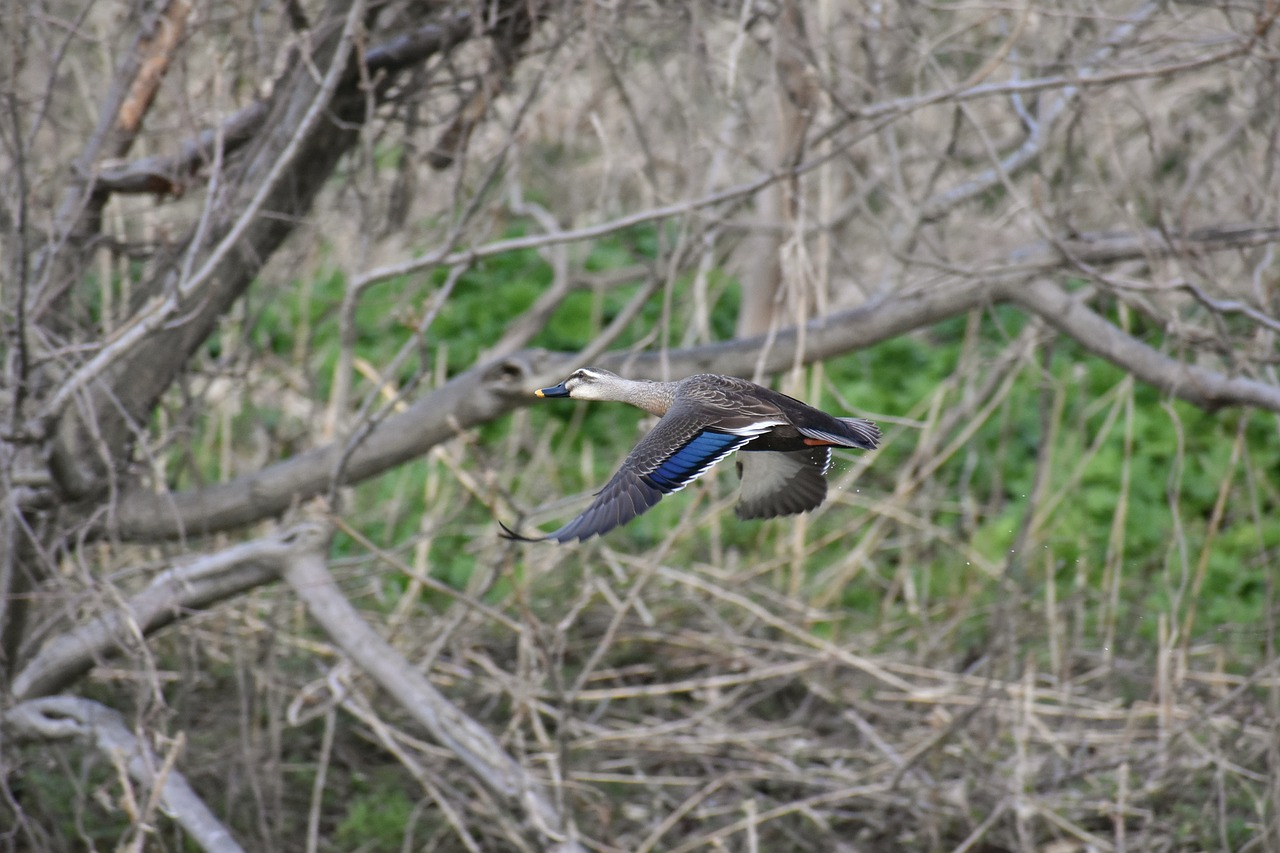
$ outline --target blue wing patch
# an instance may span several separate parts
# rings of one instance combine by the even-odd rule
[[[682,488],[726,455],[750,440],[751,436],[737,435],[707,430],[700,433],[672,454],[653,471],[644,478],[666,494]]]

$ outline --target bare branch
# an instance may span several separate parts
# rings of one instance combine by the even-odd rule
[[[443,745],[449,748],[485,785],[509,801],[518,802],[537,831],[565,852],[583,850],[572,838],[572,830],[539,781],[505,751],[490,732],[454,705],[394,648],[379,636],[350,604],[330,575],[323,553],[314,551],[294,554],[285,567],[285,578],[313,617],[354,662],[370,676]]]
[[[759,365],[766,374],[787,370],[797,360],[812,363],[869,346],[989,304],[1011,301],[1038,315],[1094,351],[1175,396],[1208,408],[1249,404],[1280,412],[1280,390],[1260,381],[1192,367],[1156,352],[1051,285],[1030,283],[1032,277],[1069,262],[1058,245],[1040,243],[1012,252],[1007,266],[996,268],[990,281],[947,277],[931,287],[887,296],[777,333],[664,352],[602,354],[597,363],[638,378],[666,379],[702,372],[748,375]],[[342,483],[359,482],[417,456],[462,432],[532,403],[531,390],[580,363],[579,354],[531,350],[469,369],[372,430],[344,467]],[[142,490],[126,494],[108,524],[113,535],[128,539],[149,540],[216,532],[276,515],[295,502],[327,491],[341,446],[327,445],[235,480],[190,492],[164,495]],[[1063,244],[1072,260],[1094,262],[1169,256],[1185,251],[1204,252],[1259,244],[1280,238],[1280,229],[1255,225],[1199,230],[1172,240],[1155,232],[1123,235],[1081,235]],[[1105,335],[1096,350],[1088,337],[1096,333]],[[1070,306],[1070,320],[1050,312]],[[543,235],[543,239],[555,242],[559,235]]]
[[[31,699],[64,689],[102,659],[196,610],[205,608],[277,579],[286,559],[300,551],[316,548],[322,532],[313,524],[301,524],[264,538],[242,543],[159,573],[144,590],[128,599],[122,607],[85,622],[45,643],[14,679],[10,690],[16,701]]]
[[[118,67],[107,96],[103,100],[96,127],[75,161],[71,177],[53,221],[53,236],[36,265],[38,285],[27,297],[31,302],[25,308],[33,317],[55,304],[76,282],[81,266],[85,261],[80,248],[99,233],[99,220],[108,196],[94,191],[93,178],[96,163],[103,156],[123,157],[131,149],[143,116],[155,92],[164,69],[183,29],[188,8],[184,0],[175,0],[152,10],[140,27],[130,48]]]
[[[1004,297],[1040,317],[1090,351],[1121,367],[1140,379],[1171,395],[1208,410],[1234,405],[1249,405],[1280,413],[1280,387],[1244,377],[1232,377],[1169,357],[1136,339],[1091,310],[1067,291],[1046,280],[1039,279],[1024,284],[1003,286],[1001,292]]]
[[[1164,230],[1153,228],[1138,231],[1102,232],[1083,232],[1060,240],[1040,241],[1010,252],[1008,268],[1048,270],[1060,266],[1065,259],[1076,265],[1093,265],[1119,263],[1123,261],[1176,256],[1182,254],[1195,254],[1264,245],[1280,241],[1280,226],[1245,223],[1191,229],[1184,233],[1171,235]]]
[[[960,204],[978,196],[1004,181],[1012,174],[1034,162],[1062,118],[1068,114],[1068,108],[1078,100],[1082,90],[1079,85],[1068,85],[1059,90],[1029,129],[1028,137],[1016,149],[991,168],[926,201],[921,209],[921,218],[925,221],[935,220]],[[1164,6],[1160,3],[1152,2],[1145,5],[1114,29],[1101,47],[1080,70],[1080,76],[1087,77],[1092,74],[1094,66],[1112,56],[1121,45],[1132,36]]]
[[[228,255],[240,242],[293,163],[304,143],[315,130],[346,69],[346,63],[364,7],[363,1],[357,0],[351,6],[331,64],[322,83],[297,126],[248,201],[218,244],[204,260],[200,269],[150,304],[114,335],[114,339],[71,376],[64,381],[43,408],[42,416],[52,418],[62,414],[66,406],[92,381],[113,365],[125,358],[172,316],[212,278]]]
[[[230,306],[241,296],[262,265],[301,221],[335,165],[358,139],[358,130],[368,118],[368,103],[388,96],[391,78],[381,77],[372,95],[364,89],[364,75],[338,61],[330,67],[326,83],[312,78],[310,68],[296,62],[277,84],[270,114],[256,138],[264,138],[239,168],[237,185],[228,191],[228,203],[204,230],[216,248],[210,250],[190,243],[180,251],[198,253],[198,272],[185,282],[176,281],[176,264],[162,264],[156,277],[134,293],[144,305],[130,324],[74,374],[42,408],[48,414],[58,414],[51,468],[65,494],[86,495],[102,489],[108,472],[101,463],[103,446],[109,456],[128,446],[135,429]],[[422,57],[448,48],[477,33],[454,16],[404,37],[378,55],[388,62],[408,56]],[[334,60],[343,40],[334,32],[316,48],[317,61]],[[516,15],[531,13],[529,4],[518,4]],[[69,406],[79,393],[84,401]]]
[[[224,157],[238,150],[259,132],[270,111],[270,101],[261,99],[251,103],[224,120],[220,127],[208,129],[181,143],[176,153],[150,156],[133,162],[107,165],[96,176],[92,190],[104,194],[180,194],[185,191],[187,182],[214,158],[214,145],[221,139]],[[447,16],[444,20],[423,25],[386,43],[371,47],[364,56],[368,75],[392,74],[409,67],[455,44],[473,32],[471,12],[462,10]]]
[[[596,225],[544,234],[505,239],[469,249],[453,250],[446,248],[411,259],[390,264],[367,271],[356,280],[355,286],[361,287],[439,266],[469,265],[479,260],[517,250],[595,239],[638,225],[670,218],[752,195],[761,189],[787,176],[791,170],[778,173],[768,173],[746,182],[696,198],[689,199],[627,215]],[[804,164],[800,169],[811,168],[817,161]]]
[[[547,375],[553,360],[546,352],[521,353],[462,373],[403,412],[389,417],[369,433],[342,468],[343,483],[358,482],[406,461],[480,423],[487,422],[521,405],[534,376]],[[257,518],[278,514],[300,499],[326,492],[340,456],[347,450],[341,441],[291,458],[247,477],[193,492],[165,495],[139,492],[121,501],[117,512],[105,524],[128,538],[165,539],[183,530],[183,535],[197,535],[241,525]]]
[[[180,772],[160,761],[145,740],[134,735],[125,724],[119,713],[93,700],[66,696],[57,696],[26,700],[7,709],[0,720],[18,738],[47,741],[74,737],[88,742],[113,761],[123,762],[130,777],[149,788],[159,787],[159,806],[185,829],[192,840],[211,853],[240,853],[243,849],[194,791]]]

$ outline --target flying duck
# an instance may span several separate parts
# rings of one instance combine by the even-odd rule
[[[830,447],[876,449],[881,433],[876,424],[866,419],[835,417],[791,397],[743,379],[715,374],[697,374],[675,382],[628,380],[601,368],[585,367],[577,370],[560,384],[534,392],[538,397],[626,402],[661,418],[658,423],[634,448],[588,508],[558,530],[541,537],[524,537],[503,526],[507,538],[529,541],[552,540],[562,543],[603,534],[651,509],[665,495],[682,489],[731,452],[742,450],[736,461],[742,491],[735,512],[740,519],[762,519],[803,512],[819,506],[826,497]]]

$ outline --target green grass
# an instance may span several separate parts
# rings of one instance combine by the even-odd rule
[[[1251,478],[1229,460],[1242,412],[1208,414],[1138,383],[1132,387],[1132,449],[1125,455],[1125,416],[1113,413],[1125,379],[1123,371],[1060,339],[1046,378],[1036,364],[1021,369],[1006,400],[963,449],[934,473],[933,491],[948,496],[927,519],[996,564],[1004,563],[1026,518],[1040,443],[1042,387],[1046,382],[1062,396],[1047,496],[1069,490],[1035,532],[1025,568],[1029,595],[1043,594],[1044,560],[1052,564],[1060,601],[1072,594],[1083,570],[1091,606],[1101,604],[1116,513],[1125,513],[1123,551],[1109,556],[1120,571],[1120,611],[1107,616],[1127,633],[1126,642],[1152,643],[1156,620],[1135,615],[1187,610],[1186,572],[1196,573],[1223,478],[1230,475],[1229,510],[1208,549],[1193,631],[1210,635],[1229,627],[1257,623],[1266,602],[1265,568],[1280,546],[1277,488],[1257,474],[1280,469],[1273,424],[1261,416],[1249,417],[1245,446]],[[968,341],[970,318],[962,317],[824,363],[825,380],[860,411],[899,415],[923,409],[961,363],[965,346],[978,347],[969,357],[996,358],[1028,321],[1007,305],[983,312],[975,341]],[[464,274],[420,347],[422,357],[408,360],[393,381],[404,384],[443,357],[446,375],[466,369],[550,283],[552,271],[534,251],[521,251],[486,260]],[[388,548],[418,536],[425,516],[433,527],[432,570],[441,580],[462,589],[475,569],[474,535],[492,525],[489,510],[453,484],[428,505],[421,486],[432,463],[419,460],[357,487],[354,507],[367,535]],[[639,436],[640,413],[623,406],[583,406],[552,402],[523,413],[522,430],[548,438],[557,466],[518,474],[509,485],[517,499],[531,504],[597,490]],[[327,396],[338,351],[338,309],[346,284],[335,267],[284,294],[256,293],[242,333],[274,357],[301,361],[317,399]],[[357,313],[357,356],[375,366],[385,365],[411,338],[413,326],[445,278],[441,272],[378,284],[365,295]],[[980,606],[1000,596],[1000,585],[980,575],[944,542],[892,537],[875,550],[880,566],[910,573],[932,603],[956,599]],[[588,344],[635,294],[639,284],[570,295],[534,344],[558,350],[576,350]],[[689,489],[612,535],[613,546],[635,551],[658,543],[695,503],[695,490]],[[597,243],[584,263],[589,270],[609,270],[653,258],[660,236],[653,226],[641,226]],[[864,496],[890,495],[916,446],[910,431],[879,452],[859,487]],[[719,527],[723,547],[747,553],[777,554],[788,525],[727,521]],[[851,544],[838,535],[851,516],[844,510],[822,514],[810,523],[811,541],[832,540],[808,554],[807,563],[814,576],[846,554]],[[731,335],[737,309],[737,290],[725,272],[713,272],[711,326],[720,338]],[[848,585],[839,600],[854,617],[899,606],[883,599],[888,577]],[[249,405],[234,419],[233,441],[247,440],[253,427],[281,430],[285,416],[268,405]],[[484,426],[478,433],[479,452],[495,455],[511,442],[512,418]],[[669,552],[671,560],[696,561],[708,558],[708,534],[695,530]],[[632,344],[660,323],[662,299],[654,298],[617,346]],[[215,477],[209,423],[191,443],[200,478]],[[675,316],[684,316],[693,284],[682,278],[668,295]],[[1134,322],[1133,332],[1158,345],[1159,331]],[[826,393],[812,402],[839,412],[838,400]],[[338,554],[358,552],[349,542],[339,542]],[[1121,470],[1129,468],[1128,493],[1121,487]],[[514,223],[505,236],[522,234],[522,223]]]
[[[366,853],[397,853],[402,850],[405,836],[411,831],[415,816],[415,800],[406,793],[404,776],[389,768],[372,774],[368,779],[356,778],[345,808],[345,812],[333,835],[339,849],[368,851]]]

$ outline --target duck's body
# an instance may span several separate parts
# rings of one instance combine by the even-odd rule
[[[876,424],[863,419],[835,417],[784,394],[740,378],[701,373],[675,382],[629,380],[597,368],[581,368],[559,385],[537,391],[537,396],[627,402],[661,418],[656,427],[640,441],[584,513],[544,538],[564,542],[602,534],[646,512],[666,494],[680,490],[734,450],[756,451],[739,456],[737,466],[743,489],[736,513],[742,519],[768,518],[807,511],[823,503],[831,446],[874,450],[881,434]]]

